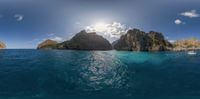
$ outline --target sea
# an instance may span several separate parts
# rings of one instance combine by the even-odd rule
[[[0,50],[0,99],[200,99],[200,51],[195,55],[190,55],[186,52],[149,52],[115,51],[116,50],[108,51],[86,51],[64,50],[47,50],[25,49],[7,49],[3,50]]]

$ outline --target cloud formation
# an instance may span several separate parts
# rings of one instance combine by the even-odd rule
[[[30,41],[30,43],[34,42],[38,42],[36,43],[39,44],[43,42],[48,39],[56,41],[59,43],[63,42],[64,41],[66,40],[62,38],[63,37],[58,36],[54,33],[47,33],[49,34],[45,34],[47,35],[43,38],[38,39],[40,38],[32,39],[34,40]]]
[[[16,20],[17,21],[22,21],[24,19],[24,15],[19,14],[15,14],[14,17]]]
[[[59,42],[62,42],[63,40],[63,38],[56,36],[49,39]]]
[[[183,20],[177,19],[173,22],[178,25],[183,24],[185,24],[185,22],[181,21]]]
[[[190,10],[192,11],[188,11],[180,13],[180,15],[191,18],[195,18],[200,17],[200,13],[199,15],[196,10]]]
[[[49,37],[42,40],[50,39],[58,42],[63,42],[65,40],[61,37],[55,35],[57,34],[53,33],[49,33],[46,35]]]
[[[98,34],[109,40],[111,42],[115,41],[116,39],[120,38],[120,36],[126,33],[128,29],[131,29],[125,25],[118,22],[114,22],[112,23],[99,23],[92,25],[84,27],[86,28],[84,29],[88,32],[97,32],[97,34]]]

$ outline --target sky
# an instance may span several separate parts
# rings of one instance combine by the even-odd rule
[[[171,41],[176,40],[194,37],[200,39],[200,0],[133,0],[0,0],[0,41],[4,42],[8,46],[6,47],[12,49],[19,48],[35,48],[38,44],[47,39],[51,39],[60,42],[68,40],[77,33],[84,29],[90,32],[96,32],[106,38],[111,42],[117,39],[124,33],[129,29],[133,28],[137,28],[142,30],[146,32],[153,31],[162,32],[166,39]]]

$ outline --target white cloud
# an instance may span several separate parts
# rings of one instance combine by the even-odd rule
[[[39,44],[45,41],[46,40],[50,39],[51,40],[57,41],[59,43],[63,42],[65,40],[62,38],[57,36],[53,36],[51,37],[39,39],[34,39],[28,43],[38,42],[36,43]]]
[[[111,42],[112,42],[118,39],[118,37],[119,39],[121,35],[126,33],[128,29],[131,29],[125,25],[118,22],[108,23],[102,23],[104,22],[100,23],[100,22],[93,25],[87,26],[86,25],[85,30],[88,32],[97,32],[97,34],[101,35],[105,38],[109,40]]]
[[[49,33],[47,34],[48,37],[47,39],[50,39],[59,42],[59,43],[65,40],[62,38],[58,36],[56,36],[56,34],[55,33]],[[45,40],[47,40],[45,39]]]
[[[192,11],[187,11],[180,14],[180,15],[185,16],[191,18],[193,18],[200,17],[200,13],[199,15],[196,10],[190,10]]]
[[[43,38],[38,39],[38,38],[33,40],[36,42],[38,42],[38,44],[39,44],[45,41],[46,40],[50,39],[51,40],[58,41],[56,42],[60,43],[64,41],[66,40],[62,38],[63,37],[58,36],[54,33],[50,33],[46,34],[47,35]]]
[[[56,36],[49,39],[59,42],[62,42],[63,40],[63,38]]]
[[[185,22],[181,21],[183,20],[177,19],[173,22],[178,25],[181,24],[185,24]]]
[[[17,21],[22,21],[24,19],[24,15],[20,14],[15,14],[14,17],[16,20]]]

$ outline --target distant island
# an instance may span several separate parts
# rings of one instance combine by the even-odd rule
[[[195,50],[199,50],[200,48],[200,41],[198,39],[194,38],[190,38],[188,39],[178,40],[173,43],[173,49],[171,50],[176,51],[180,51]]]

